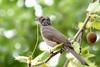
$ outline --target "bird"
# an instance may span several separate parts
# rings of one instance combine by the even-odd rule
[[[72,46],[70,41],[59,31],[55,28],[53,27],[50,19],[48,16],[39,16],[41,17],[37,17],[37,20],[39,24],[40,28],[41,35],[43,39],[49,46],[53,47],[57,45],[58,44],[64,43],[63,44],[64,47],[63,47],[65,51],[69,52],[70,53],[77,59],[82,63],[80,64],[87,65],[88,66],[87,62],[77,53],[76,52]]]

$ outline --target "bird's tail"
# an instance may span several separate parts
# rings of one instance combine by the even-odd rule
[[[77,58],[81,63],[81,64],[89,66],[83,58],[77,53],[76,52],[75,50],[68,47],[64,47],[66,51],[70,52],[71,54],[75,56],[75,58]]]

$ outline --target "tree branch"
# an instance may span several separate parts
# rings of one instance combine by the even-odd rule
[[[53,57],[59,53],[63,52],[62,51],[62,49],[58,51],[54,53],[53,53],[45,60],[41,62],[36,63],[38,64],[32,65],[32,67],[37,66],[39,66],[46,63]]]
[[[90,19],[90,13],[88,13],[86,19],[85,18],[84,23],[82,27],[82,29],[81,27],[75,35],[72,41],[72,42],[76,41],[81,32],[83,33],[86,27],[86,25]]]

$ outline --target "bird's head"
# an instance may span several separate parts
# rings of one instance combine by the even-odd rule
[[[35,19],[40,22],[38,23],[43,26],[47,26],[51,25],[51,22],[49,17],[45,16],[42,16]]]

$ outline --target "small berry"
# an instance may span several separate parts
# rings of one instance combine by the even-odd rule
[[[88,43],[91,44],[95,43],[97,38],[97,36],[95,32],[89,32],[86,37]]]

